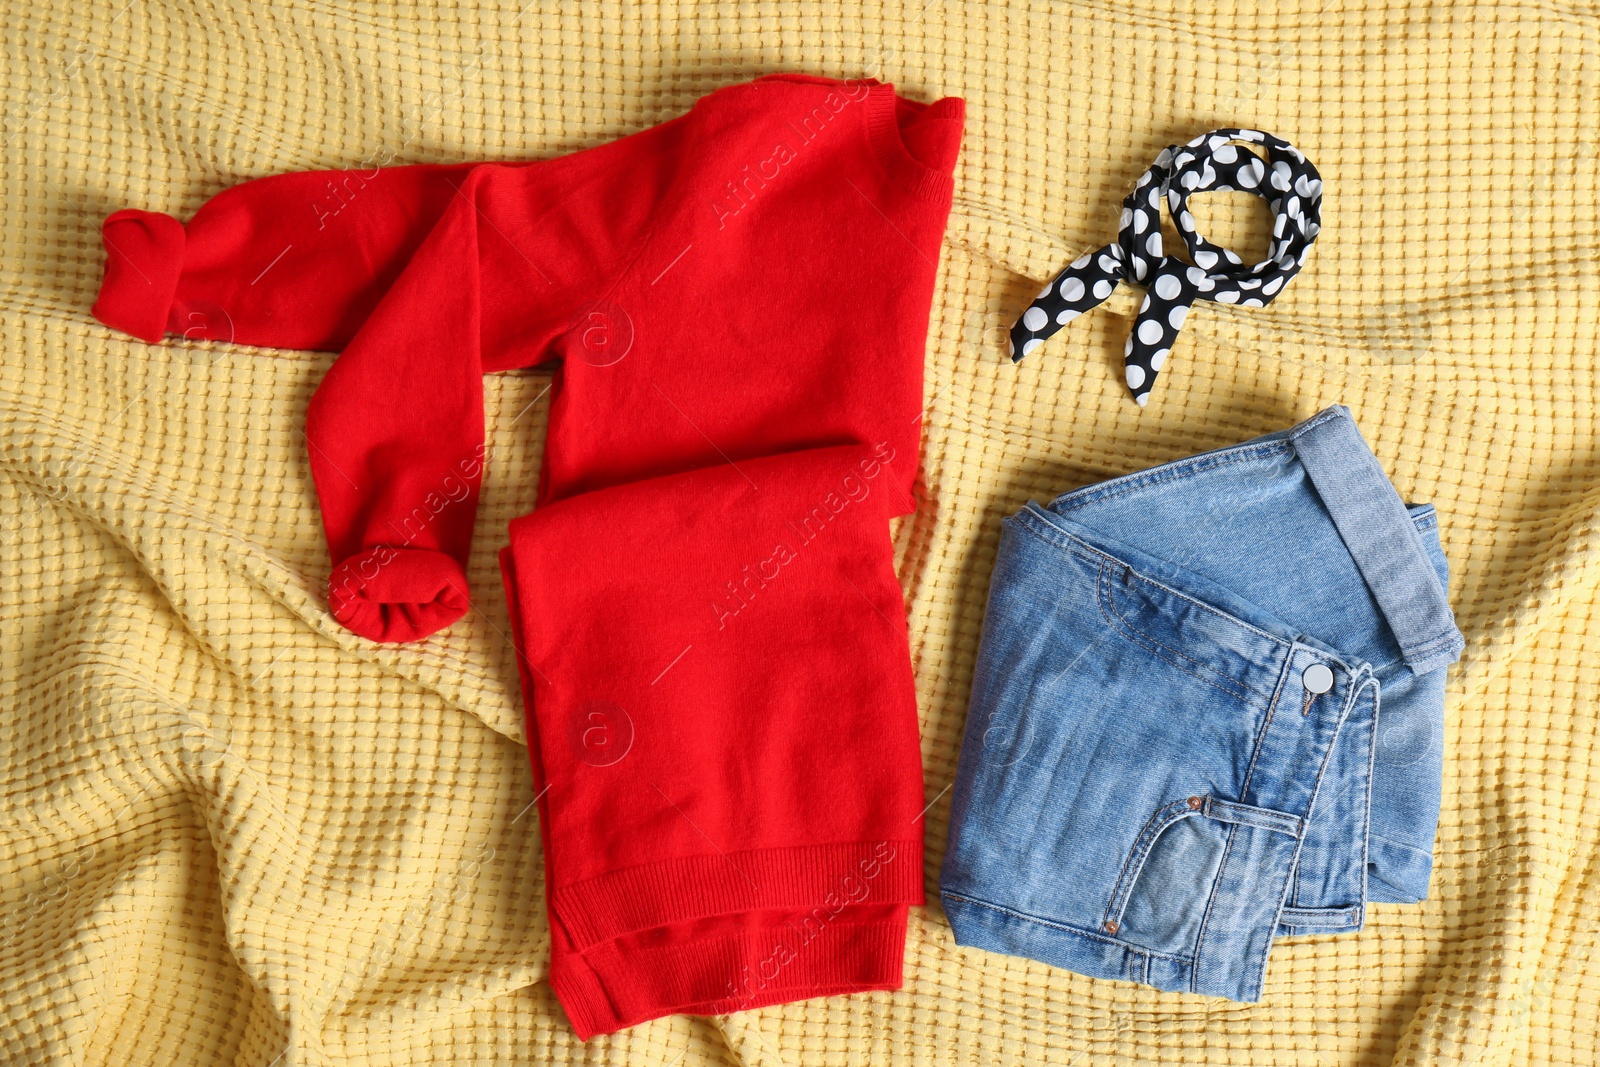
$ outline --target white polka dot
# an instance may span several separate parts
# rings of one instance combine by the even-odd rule
[[[1134,233],[1141,234],[1148,228],[1150,220],[1147,213],[1141,211],[1134,217]]]
[[[1279,214],[1276,218],[1273,231],[1274,237],[1282,238],[1288,220],[1287,216]]]
[[[1120,265],[1118,259],[1108,254],[1099,256],[1098,262],[1101,269],[1109,273],[1113,273],[1117,271]]]
[[[1107,246],[1109,254],[1115,259],[1120,262],[1124,255],[1124,251],[1120,243]]]
[[[1249,307],[1263,307],[1265,302],[1258,298],[1253,297],[1240,302],[1240,306]]]
[[[1142,408],[1148,405],[1148,393],[1140,393],[1135,396],[1136,403]]]
[[[1137,389],[1143,385],[1146,377],[1144,369],[1136,364],[1131,364],[1126,367],[1125,375],[1128,386],[1133,389]]]
[[[1027,309],[1022,317],[1022,324],[1031,332],[1037,332],[1048,324],[1049,319],[1047,313],[1042,309],[1035,306]]]
[[[1273,187],[1281,191],[1287,191],[1290,186],[1290,179],[1291,169],[1287,163],[1280,161],[1273,165],[1272,183]]]
[[[1236,180],[1243,189],[1249,189],[1253,188],[1258,184],[1260,175],[1250,166],[1240,167]]]
[[[1285,205],[1284,210],[1289,218],[1298,219],[1301,215],[1302,211],[1299,197],[1295,196],[1290,196]]]
[[[1208,270],[1215,266],[1218,260],[1216,254],[1207,250],[1202,250],[1194,253],[1194,258],[1196,265],[1206,270]]]
[[[1112,293],[1112,283],[1102,278],[1094,283],[1092,291],[1094,296],[1098,299],[1102,300],[1108,297]]]
[[[1149,254],[1158,257],[1162,255],[1162,243],[1159,231],[1150,233],[1146,240],[1146,247]]]
[[[1207,275],[1201,273],[1199,281],[1195,283],[1198,290],[1203,293],[1208,293],[1212,291],[1215,286],[1215,282]]]
[[[1071,303],[1075,303],[1081,300],[1085,292],[1085,286],[1081,279],[1074,277],[1069,277],[1061,282],[1059,293],[1063,299]]]
[[[1124,207],[1121,214],[1119,222],[1119,229],[1127,227],[1133,219],[1133,213],[1130,208]]]
[[[1188,267],[1186,270],[1186,275],[1189,281],[1193,284],[1198,285],[1209,280],[1204,272],[1197,267]]]
[[[1181,329],[1186,319],[1189,309],[1187,305],[1180,305],[1172,308],[1169,314],[1169,323],[1174,330]]]
[[[1196,226],[1195,220],[1191,213],[1187,211],[1181,211],[1178,216],[1178,221],[1183,228],[1190,230],[1194,230]]]
[[[1294,189],[1299,195],[1309,198],[1310,194],[1310,184],[1308,179],[1305,175],[1301,175],[1294,181]]]
[[[1161,204],[1161,195],[1159,190],[1152,190],[1149,196],[1149,205],[1152,210],[1159,211]]]
[[[1192,170],[1184,173],[1181,179],[1181,184],[1184,188],[1192,191],[1200,184],[1200,176]]]
[[[1042,339],[1036,338],[1031,338],[1024,343],[1020,355],[1024,357],[1030,353],[1036,348],[1043,343]]]
[[[1162,274],[1155,279],[1154,290],[1157,296],[1169,300],[1174,298],[1181,292],[1181,286],[1177,278],[1169,274]]]
[[[1215,184],[1216,178],[1216,173],[1209,163],[1204,165],[1199,184],[1200,188],[1210,188]]]
[[[1171,349],[1163,348],[1153,352],[1150,359],[1150,363],[1152,371],[1159,372],[1164,365]]]
[[[1314,238],[1320,230],[1320,224],[1313,222],[1307,222],[1305,225],[1305,234],[1307,239]]]
[[[1214,298],[1217,302],[1228,304],[1232,304],[1238,301],[1239,297],[1239,293],[1235,290],[1219,290],[1216,294]]]
[[[1284,286],[1284,279],[1280,276],[1275,277],[1264,284],[1261,291],[1264,295],[1271,296]]]
[[[1056,282],[1053,281],[1046,284],[1039,292],[1036,298],[1043,298],[1049,296]]]
[[[1058,326],[1064,326],[1078,316],[1081,313],[1070,308],[1061,310],[1056,316],[1055,320]]]
[[[1091,262],[1092,257],[1092,253],[1085,253],[1075,260],[1070,265],[1071,269],[1076,270],[1081,270]]]
[[[1145,278],[1148,271],[1147,262],[1142,258],[1134,261],[1133,266],[1135,280],[1142,282]]]
[[[1256,277],[1241,279],[1238,284],[1241,289],[1253,289],[1259,287],[1261,283],[1260,279]]]
[[[1238,149],[1231,145],[1225,144],[1214,151],[1214,157],[1217,162],[1224,164],[1231,164],[1236,161],[1238,154]]]
[[[1148,319],[1140,324],[1138,331],[1138,337],[1141,343],[1148,345],[1158,344],[1164,336],[1164,332],[1159,322],[1152,319]]]

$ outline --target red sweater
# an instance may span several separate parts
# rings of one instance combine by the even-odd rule
[[[922,902],[920,757],[905,621],[886,520],[912,510],[927,320],[963,121],[962,100],[912,103],[885,84],[778,74],[711,93],[680,118],[591,150],[545,161],[284,174],[220,192],[185,225],[166,215],[123,210],[106,219],[107,268],[96,316],[152,343],[168,332],[277,347],[343,350],[311,401],[305,432],[332,559],[330,608],[347,627],[376,641],[415,641],[460,618],[469,608],[465,568],[484,462],[482,374],[558,360],[536,510],[513,524],[501,559],[522,674],[547,867],[554,988],[582,1037],[675,1011],[720,1012],[826,993],[899,987],[906,905]]]

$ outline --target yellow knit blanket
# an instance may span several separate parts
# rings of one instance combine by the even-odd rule
[[[1566,3],[1305,0],[1276,6],[1050,1],[543,4],[488,0],[446,8],[116,0],[80,5],[3,2],[4,154],[0,274],[0,1057],[14,1064],[957,1063],[1595,1063],[1600,1027],[1600,759],[1595,326],[1600,290],[1600,22]],[[508,519],[532,507],[549,375],[512,372],[488,381],[489,467],[471,575],[479,611],[426,643],[394,649],[356,640],[325,612],[326,556],[301,433],[308,398],[333,357],[173,339],[151,347],[103,329],[88,316],[102,268],[98,221],[123,205],[188,215],[211,194],[253,176],[317,167],[550,156],[598,144],[674,116],[715,87],[778,69],[882,78],[920,99],[964,95],[969,119],[930,333],[921,510],[896,526],[923,715],[930,905],[913,911],[904,991],[819,1000],[715,1019],[669,1018],[580,1046],[549,991],[541,861],[514,662],[495,560]],[[1362,934],[1279,943],[1260,1006],[1161,993],[955,946],[932,893],[999,517],[1027,500],[1290,425],[1335,400],[1349,405],[1404,497],[1438,504],[1466,655],[1449,677],[1445,798],[1433,898],[1421,906],[1378,905]],[[1055,269],[1114,234],[1121,196],[1163,146],[1223,124],[1266,128],[1300,145],[1326,178],[1324,228],[1305,271],[1269,309],[1198,306],[1146,410],[1129,401],[1118,368],[1136,294],[1124,291],[1017,367],[1004,358],[1004,329]],[[1201,228],[1238,248],[1259,239],[1264,208],[1215,197]]]

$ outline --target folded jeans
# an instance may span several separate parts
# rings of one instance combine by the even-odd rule
[[[1439,808],[1445,668],[1463,648],[1445,593],[1448,574],[1432,506],[1403,504],[1344,407],[1332,406],[1293,428],[1064,494],[1045,508],[1031,502],[1003,523],[954,793],[949,846],[941,874],[941,895],[958,943],[1033,958],[1082,973],[1247,1001],[1259,1000],[1274,937],[1360,930],[1368,901],[1415,902],[1427,896]]]

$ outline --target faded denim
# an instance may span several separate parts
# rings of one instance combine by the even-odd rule
[[[1078,972],[1249,1002],[1259,1000],[1273,938],[1360,930],[1368,901],[1416,903],[1427,896],[1440,801],[1444,675],[1464,646],[1446,598],[1448,571],[1431,505],[1404,505],[1343,406],[1332,406],[1293,428],[1064,494],[1044,508],[1031,501],[1003,523],[956,782],[940,893],[958,943],[1039,960]]]

